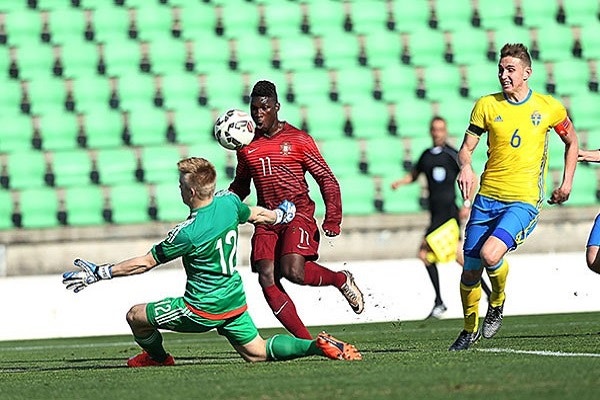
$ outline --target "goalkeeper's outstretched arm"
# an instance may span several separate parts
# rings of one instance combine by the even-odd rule
[[[151,252],[149,252],[143,256],[139,256],[124,260],[116,264],[112,268],[112,276],[114,277],[140,274],[148,271],[158,265],[158,263],[154,258]]]

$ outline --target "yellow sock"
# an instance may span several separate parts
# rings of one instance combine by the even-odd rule
[[[460,285],[460,290],[464,316],[464,330],[468,332],[474,332],[478,329],[479,309],[479,303],[481,296],[481,281],[472,286],[468,286],[461,282]]]
[[[492,292],[490,298],[490,303],[492,307],[497,307],[503,304],[505,299],[505,291],[506,281],[509,269],[508,263],[504,258],[499,267],[492,271],[486,270],[490,280],[492,288]]]

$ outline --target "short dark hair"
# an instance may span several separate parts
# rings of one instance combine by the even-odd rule
[[[514,57],[519,59],[523,62],[526,67],[531,67],[531,58],[527,48],[524,44],[520,43],[511,44],[507,42],[502,48],[500,52],[500,59],[510,56],[510,57]]]
[[[251,97],[266,97],[273,98],[276,102],[278,99],[276,87],[272,82],[265,80],[261,80],[256,83],[253,88],[251,93]]]

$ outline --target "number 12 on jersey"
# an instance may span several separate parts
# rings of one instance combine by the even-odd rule
[[[222,237],[218,239],[215,246],[219,253],[220,257],[221,272],[225,275],[230,276],[232,275],[235,264],[235,259],[237,251],[237,233],[235,230],[231,230],[226,233],[224,241]]]

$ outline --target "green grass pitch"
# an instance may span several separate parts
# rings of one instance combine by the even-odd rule
[[[435,320],[381,323],[325,327],[331,334],[356,344],[365,359],[360,362],[343,362],[314,357],[285,362],[249,364],[242,361],[224,339],[215,334],[164,334],[166,348],[176,358],[176,367],[132,369],[125,368],[125,360],[139,351],[130,336],[0,342],[0,399],[275,399],[532,399],[597,399],[600,392],[600,313],[591,313],[505,317],[503,329],[491,340],[482,339],[471,351],[447,352],[462,326],[459,320]],[[265,337],[282,331],[278,329],[265,329],[260,331]],[[322,327],[312,327],[311,331],[316,334]]]

